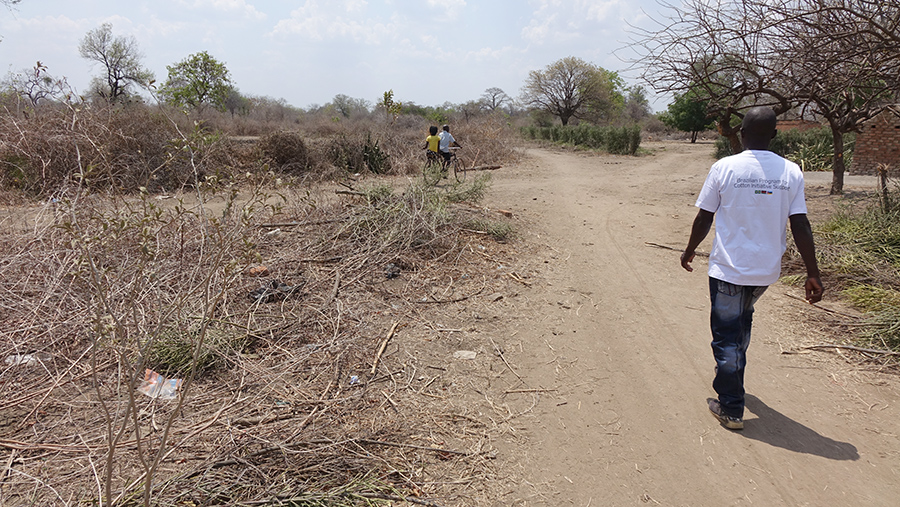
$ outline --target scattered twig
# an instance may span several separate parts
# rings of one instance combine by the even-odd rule
[[[469,452],[452,450],[450,449],[422,446],[410,444],[364,439],[356,439],[355,441],[359,443],[374,445],[380,445],[394,447],[415,449],[463,456],[471,456],[475,454]]]
[[[265,229],[272,228],[301,227],[338,223],[347,219],[341,218],[339,219],[334,219],[309,222],[295,222],[275,223],[261,224],[257,227]]]
[[[327,258],[319,259],[301,259],[296,262],[303,263],[319,263],[323,264],[339,262],[343,260],[343,256],[336,256]]]
[[[335,190],[335,194],[346,195],[362,196],[364,197],[368,194],[366,194],[362,192],[346,190]]]
[[[464,301],[479,294],[483,291],[485,287],[484,286],[474,293],[459,298],[447,300],[439,300],[435,299],[423,301],[417,301],[417,303],[422,304],[443,304],[459,302]]]
[[[801,301],[808,304],[808,305],[823,311],[834,314],[849,318],[855,319],[859,319],[860,317],[841,312],[820,306],[814,303],[810,303],[802,297],[786,292],[785,291],[785,295],[791,298]]]
[[[900,352],[872,349],[846,345],[823,344],[821,345],[806,346],[801,349],[809,350],[832,349],[843,349],[866,353],[889,356],[900,356]]]
[[[521,276],[514,272],[510,272],[509,271],[508,276],[514,280],[530,288],[531,284],[531,283],[521,278]]]
[[[428,507],[441,507],[441,505],[433,502],[412,497],[390,495],[378,493],[358,493],[357,495],[365,498],[374,499],[379,499],[411,503]]]
[[[16,453],[16,449],[11,449],[9,458],[2,473],[0,473],[0,485],[2,485],[10,471],[13,465],[15,459]]]
[[[400,323],[399,320],[393,324],[387,336],[383,341],[374,359],[370,374],[374,375],[376,371],[381,357],[388,343],[394,334]]]
[[[684,253],[683,249],[673,247],[652,242],[645,242],[646,245],[651,246],[658,248],[675,251]],[[708,253],[699,252],[695,252],[695,255],[701,257],[709,257]]]
[[[331,291],[328,298],[326,300],[320,307],[320,311],[324,311],[333,302],[337,295],[340,287],[341,279],[341,273],[338,269],[335,272],[335,280]]]
[[[530,393],[558,392],[558,389],[517,389],[515,390],[508,390],[503,393],[507,394]]]
[[[503,354],[499,346],[494,342],[493,338],[489,338],[491,342],[494,347],[495,351],[507,367],[521,382],[526,383],[511,366]]]

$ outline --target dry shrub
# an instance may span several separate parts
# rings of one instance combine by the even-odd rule
[[[161,110],[139,105],[107,108],[63,106],[42,108],[37,115],[24,119],[9,115],[0,115],[0,187],[18,189],[37,196],[50,195],[64,188],[75,186],[93,190],[132,192],[143,186],[158,191],[176,189],[196,184],[198,178],[227,166],[227,157],[220,137],[203,131],[200,127],[182,128]]]
[[[266,135],[259,140],[260,159],[263,163],[267,163],[274,169],[286,174],[300,174],[306,171],[309,166],[309,154],[306,144],[298,132],[280,131]]]
[[[359,505],[377,498],[443,497],[442,505],[470,505],[477,485],[459,489],[455,484],[486,476],[490,466],[490,433],[503,431],[486,415],[451,401],[465,388],[445,379],[420,380],[425,366],[405,357],[381,358],[385,366],[372,375],[372,356],[393,322],[424,330],[429,323],[422,301],[452,305],[476,293],[492,294],[511,281],[473,249],[473,233],[462,228],[481,212],[476,208],[451,203],[464,189],[374,187],[339,202],[307,191],[282,196],[246,184],[230,189],[201,186],[197,196],[163,201],[149,195],[110,201],[89,194],[45,206],[29,227],[7,226],[0,238],[0,357],[34,352],[43,358],[37,367],[8,366],[0,372],[0,445],[15,450],[14,472],[6,479],[0,499],[11,504],[94,503],[139,503],[141,496],[152,505],[200,505],[278,502],[301,505]],[[207,369],[171,367],[185,375],[181,398],[169,402],[147,398],[135,391],[149,359],[161,365],[155,344],[162,344],[165,353],[201,359],[205,340],[219,352]],[[275,278],[300,290],[266,304],[247,296]],[[245,275],[248,265],[265,262],[272,278],[262,280]],[[403,281],[391,289],[384,285],[389,265],[402,270]],[[455,283],[435,291],[434,281],[448,278]],[[511,415],[498,406],[496,420],[508,421]],[[175,335],[178,351],[168,347]]]

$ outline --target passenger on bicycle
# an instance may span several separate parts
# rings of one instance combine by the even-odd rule
[[[426,139],[424,148],[426,149],[427,159],[430,160],[438,160],[438,154],[441,138],[437,134],[439,129],[435,126],[431,126],[429,130],[430,135]]]
[[[451,160],[451,153],[450,146],[462,147],[457,142],[450,132],[449,125],[444,124],[439,136],[440,140],[439,147],[440,153],[443,158],[443,166],[445,167],[449,165]]]

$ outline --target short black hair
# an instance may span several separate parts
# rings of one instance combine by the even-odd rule
[[[431,126],[429,129],[430,134],[432,135],[436,135],[438,132],[438,127],[434,126]]]
[[[776,115],[773,109],[769,107],[761,107],[763,106],[750,109],[743,118],[741,129],[744,135],[761,139],[771,139],[775,132],[776,128]]]

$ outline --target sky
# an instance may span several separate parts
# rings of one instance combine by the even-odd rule
[[[0,59],[3,75],[30,70],[39,60],[53,77],[63,77],[79,94],[87,91],[92,76],[101,76],[102,67],[79,56],[78,45],[87,32],[110,22],[114,36],[134,36],[143,55],[142,63],[163,83],[171,66],[202,50],[226,65],[235,86],[245,95],[278,97],[301,109],[326,104],[339,94],[376,103],[386,90],[393,90],[395,100],[429,106],[477,100],[487,88],[497,87],[517,98],[529,71],[541,69],[563,57],[574,56],[621,74],[628,84],[641,84],[627,68],[628,25],[646,26],[659,7],[654,0],[155,0],[23,0],[11,10],[0,6]],[[651,109],[664,110],[668,104],[651,96]]]

